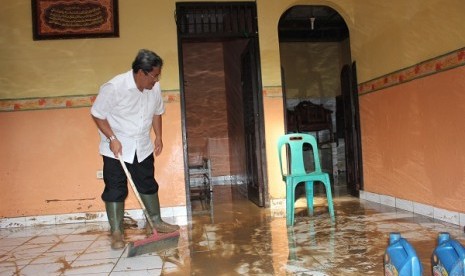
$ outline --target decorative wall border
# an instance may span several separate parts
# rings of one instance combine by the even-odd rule
[[[359,84],[358,89],[359,95],[370,93],[393,86],[441,72],[465,65],[465,48],[462,48],[443,55],[427,60],[406,68],[385,75],[363,83]]]
[[[275,97],[282,98],[283,96],[283,91],[281,86],[267,86],[265,87],[264,87],[262,92],[264,97],[273,98],[277,98]]]
[[[70,108],[90,107],[93,103],[95,101],[96,95],[92,95],[67,96],[49,97],[30,98],[22,99],[8,99],[0,100],[0,112],[26,111],[37,110],[59,109]],[[163,91],[162,96],[165,103],[171,103],[180,101],[180,95],[179,90],[172,90],[168,91]]]
[[[37,110],[59,109],[89,107],[94,103],[97,94],[91,95],[63,96],[51,97],[25,98],[23,99],[0,99],[0,112],[26,111]],[[166,90],[162,92],[162,96],[165,103],[173,103],[180,102],[180,90]],[[282,90],[281,86],[272,86],[263,88],[263,95],[266,97],[282,97]]]
[[[465,65],[465,47],[443,55],[385,75],[363,83],[359,84],[358,89],[359,95],[371,93],[383,89],[417,79]],[[0,99],[0,112],[24,111],[33,110],[42,110],[62,108],[69,108],[90,107],[95,100],[96,94],[92,95],[45,97],[18,99]],[[180,102],[180,90],[167,90],[162,92],[162,95],[165,103]],[[282,86],[269,86],[263,88],[263,96],[273,98],[278,97],[282,97]]]

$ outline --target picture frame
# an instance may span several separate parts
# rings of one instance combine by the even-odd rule
[[[33,33],[33,40],[71,39],[86,38],[98,38],[119,37],[118,6],[118,0],[31,0]]]

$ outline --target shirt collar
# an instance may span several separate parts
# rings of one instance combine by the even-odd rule
[[[132,70],[129,70],[126,74],[125,79],[126,77],[126,86],[128,90],[135,90],[139,91],[135,82],[134,77]]]

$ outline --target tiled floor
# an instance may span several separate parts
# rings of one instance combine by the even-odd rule
[[[227,186],[216,186],[214,193],[214,207],[211,212],[193,215],[191,224],[182,227],[178,247],[158,254],[154,253],[128,258],[126,250],[110,250],[107,223],[83,224],[72,224],[24,228],[0,229],[0,275],[279,275],[383,275],[383,255],[387,245],[389,233],[396,231],[413,244],[424,266],[424,275],[430,275],[430,257],[436,243],[437,234],[442,231],[448,232],[464,244],[465,236],[459,227],[391,208],[385,207],[348,196],[335,196],[336,224],[331,224],[321,196],[316,198],[315,217],[306,217],[305,200],[301,199],[297,202],[299,209],[295,226],[287,229],[283,213],[259,208],[235,193]],[[137,228],[137,223],[126,220],[126,237],[128,241],[144,238],[144,230]]]

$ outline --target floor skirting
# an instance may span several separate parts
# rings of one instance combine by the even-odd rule
[[[465,224],[465,213],[456,212],[428,205],[394,197],[386,195],[378,194],[360,190],[360,199],[361,199],[389,206],[404,210],[436,219],[457,225],[464,226]]]
[[[77,223],[89,223],[107,221],[107,217],[106,212],[91,212],[86,213],[74,213],[53,215],[33,216],[9,218],[0,218],[0,228],[24,227],[46,225],[66,224]],[[161,217],[168,222],[180,225],[187,225],[187,211],[186,206],[177,206],[175,207],[169,207],[161,208]],[[125,216],[129,217],[135,220],[142,220],[144,216],[143,215],[142,209],[131,209],[129,210],[125,210]]]

